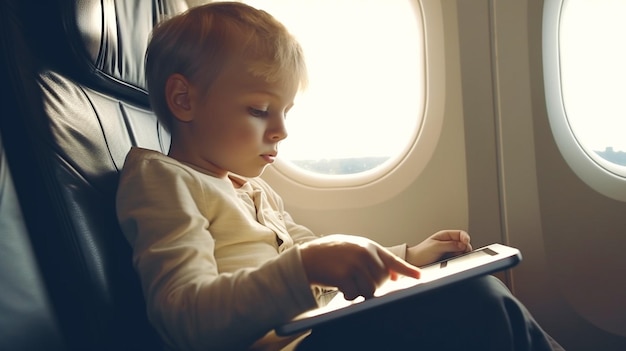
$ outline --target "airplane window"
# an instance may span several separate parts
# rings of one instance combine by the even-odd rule
[[[626,36],[626,24],[621,17],[626,11],[626,2],[619,0],[574,1],[570,0],[548,0],[544,6],[544,59],[546,94],[550,122],[560,149],[570,166],[588,183],[603,183],[601,192],[613,197],[626,199],[623,189],[626,176],[626,93],[626,47],[620,44]],[[616,186],[605,187],[608,182]]]
[[[626,36],[626,24],[623,20],[623,15],[626,11],[626,2],[619,0],[575,1],[565,0],[561,17],[559,48],[563,97],[567,117],[578,140],[594,159],[599,157],[614,164],[626,167],[626,106],[623,101],[626,96],[626,46],[620,44]],[[617,173],[624,174],[623,169]]]
[[[287,117],[288,138],[280,145],[278,168],[321,175],[342,176],[367,172],[401,159],[415,139],[423,114],[425,95],[423,32],[417,1],[411,0],[246,0],[242,2],[268,11],[284,24],[298,39],[304,50],[309,72],[309,87],[296,97],[295,105]]]

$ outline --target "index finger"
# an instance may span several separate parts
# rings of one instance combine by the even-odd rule
[[[390,270],[392,280],[397,279],[397,274],[401,274],[409,277],[416,278],[420,278],[421,272],[419,268],[410,264],[391,253],[384,250],[379,249],[379,256],[384,264],[386,268]]]

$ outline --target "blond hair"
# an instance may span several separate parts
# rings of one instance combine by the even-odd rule
[[[146,79],[152,108],[160,121],[169,129],[173,118],[165,97],[165,86],[168,79],[172,74],[181,74],[198,86],[206,93],[213,82],[229,61],[243,59],[251,73],[272,82],[282,79],[290,79],[302,89],[307,84],[307,74],[302,49],[297,41],[280,22],[266,12],[238,2],[214,2],[193,8],[158,24],[153,30],[146,54]]]

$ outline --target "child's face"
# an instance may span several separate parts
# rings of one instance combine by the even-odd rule
[[[249,178],[259,176],[268,164],[273,163],[277,153],[279,142],[287,137],[285,122],[286,114],[292,106],[298,86],[290,81],[280,80],[270,84],[263,78],[253,76],[244,65],[230,65],[213,83],[207,94],[203,97],[197,89],[191,95],[193,121],[188,125],[187,142],[193,143],[186,148],[192,159],[187,160],[219,177],[225,177],[229,171]]]

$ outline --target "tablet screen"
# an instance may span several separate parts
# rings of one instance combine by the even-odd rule
[[[341,292],[335,292],[334,298],[326,305],[303,313],[295,318],[290,322],[277,328],[278,335],[287,335],[310,328],[317,324],[345,315],[390,302],[396,299],[414,295],[440,286],[471,277],[505,269],[516,265],[521,259],[521,255],[518,249],[495,243],[461,255],[446,259],[421,267],[421,277],[417,279],[401,275],[396,281],[389,279],[376,290],[374,298],[366,300],[362,297],[351,300],[346,300]]]

